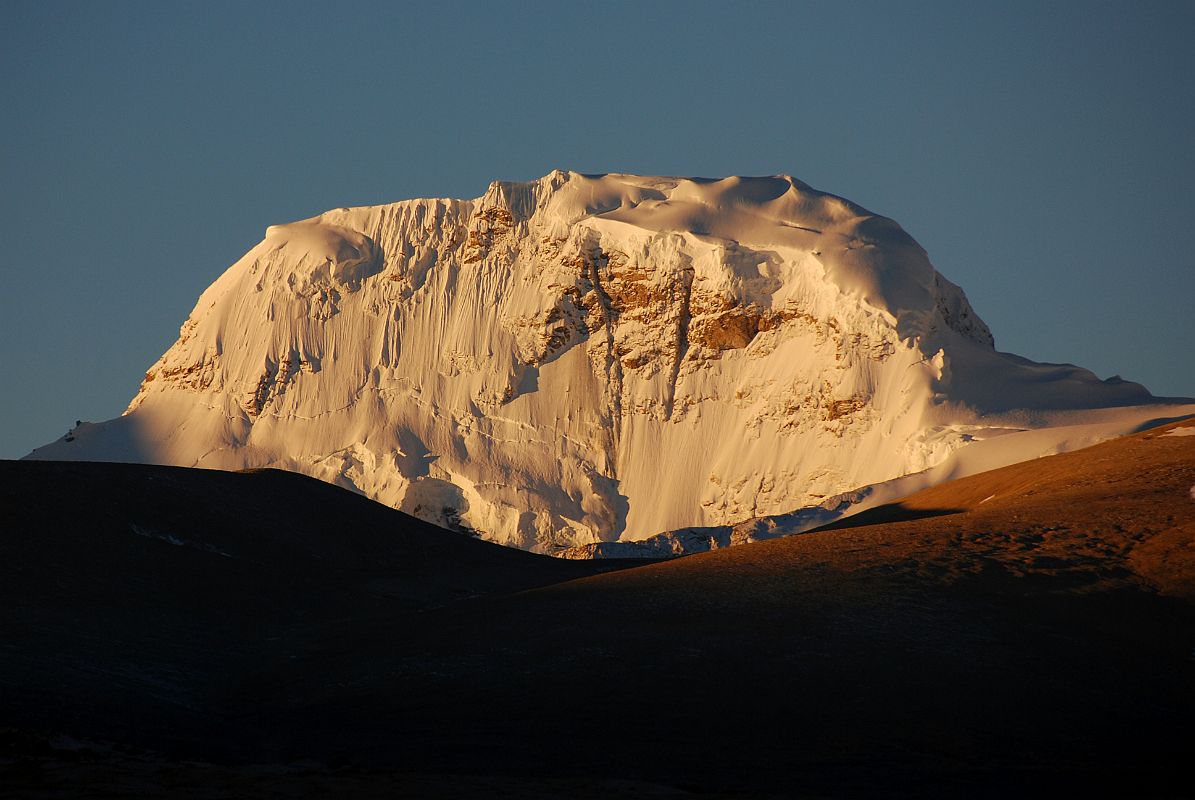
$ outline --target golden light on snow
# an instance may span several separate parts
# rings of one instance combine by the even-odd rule
[[[265,239],[205,290],[174,344],[150,370],[124,418],[80,428],[35,453],[41,458],[128,458],[207,468],[281,467],[335,482],[446,527],[469,529],[497,542],[548,552],[591,555],[598,543],[655,538],[650,546],[670,552],[794,532],[930,483],[1116,436],[1159,414],[1158,407],[1125,408],[1151,399],[1137,384],[1101,380],[1076,366],[1036,364],[995,351],[991,334],[960,290],[936,271],[919,245],[893,221],[785,176],[713,180],[556,172],[529,183],[495,183],[476,200],[427,199],[332,211],[302,222],[269,227]]]

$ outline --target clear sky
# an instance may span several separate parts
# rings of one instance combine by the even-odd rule
[[[60,435],[77,419],[102,420],[121,413],[148,366],[170,345],[200,292],[273,224],[311,216],[325,209],[423,196],[478,197],[492,179],[532,179],[554,168],[709,176],[787,173],[895,219],[926,248],[937,269],[964,288],[1003,350],[1138,380],[1161,395],[1195,395],[1195,173],[1195,3],[959,3],[255,3],[6,2],[0,11],[0,457],[17,457]]]

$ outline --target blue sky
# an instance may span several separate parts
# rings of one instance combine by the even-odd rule
[[[964,288],[1003,349],[1039,360],[1071,362],[1145,383],[1157,395],[1195,395],[1195,259],[1187,239],[1195,225],[1195,66],[1195,3],[801,3],[455,4],[446,12],[432,4],[56,3],[7,1],[0,8],[0,455],[15,458],[60,435],[77,419],[101,420],[120,414],[148,366],[170,345],[200,292],[272,225],[334,208],[426,196],[477,197],[491,179],[532,179],[554,168],[709,176],[787,173],[895,219],[926,248],[938,269]]]

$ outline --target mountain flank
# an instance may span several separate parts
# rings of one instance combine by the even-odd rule
[[[354,490],[434,524],[534,552],[588,556],[684,551],[710,535],[729,541],[732,527],[782,528],[835,497],[943,466],[981,446],[1002,465],[1091,443],[1090,425],[1107,437],[1132,431],[1142,418],[1192,413],[1130,381],[1100,378],[1074,365],[1038,363],[996,350],[994,337],[960,288],[933,267],[926,252],[894,221],[788,176],[698,178],[557,172],[526,182],[497,181],[475,199],[413,199],[379,206],[334,209],[309,219],[267,227],[263,240],[212,281],[180,328],[178,340],[151,366],[122,417],[78,426],[29,455],[36,459],[138,462],[232,470],[269,467],[299,472]],[[617,546],[672,532],[711,527],[641,548]]]
[[[430,529],[340,489],[282,473],[234,474],[154,467],[6,462],[4,468],[2,724],[9,731],[3,785],[34,797],[101,782],[129,795],[153,795],[183,775],[194,785],[305,792],[316,786],[462,797],[505,792],[530,796],[814,796],[1123,794],[1181,796],[1195,695],[1195,427],[1190,421],[935,486],[830,529],[646,565],[553,561]]]

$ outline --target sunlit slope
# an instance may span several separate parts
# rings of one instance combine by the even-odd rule
[[[132,461],[218,468],[279,467],[335,482],[444,527],[476,530],[486,539],[544,552],[616,540],[636,540],[687,526],[729,525],[816,505],[825,498],[935,466],[971,444],[1015,431],[1084,424],[1091,411],[1156,402],[1143,387],[1067,365],[1038,364],[1001,352],[960,289],[936,271],[922,248],[894,222],[787,176],[709,179],[556,172],[530,183],[495,183],[477,200],[412,200],[381,206],[334,210],[305,221],[269,227],[263,240],[204,291],[174,344],[148,372],[125,417],[77,429],[33,453],[34,458]],[[1021,439],[1016,459],[1067,448]]]
[[[322,780],[387,789],[400,776],[447,791],[462,774],[459,796],[484,796],[486,786],[517,786],[521,795],[565,785],[572,796],[604,796],[625,780],[744,796],[867,795],[1181,794],[1186,788],[1185,755],[1195,711],[1195,679],[1190,660],[1195,624],[1195,424],[1187,422],[944,484],[840,523],[854,525],[597,575],[598,561],[569,565],[418,527],[376,504],[292,474],[245,475],[113,465],[5,464],[5,517],[18,521],[3,530],[4,705],[0,726],[125,744],[58,768],[58,780],[84,786],[98,770],[114,770],[123,796],[145,791],[144,773],[178,775],[178,759],[218,759],[224,784],[260,786],[263,773],[294,783],[293,769],[327,769]]]
[[[1174,791],[1195,710],[1195,676],[1190,659],[1195,621],[1195,438],[1171,427],[953,482],[871,513],[874,524],[806,534],[563,583],[440,613],[434,631],[411,641],[435,679],[405,673],[402,691],[385,686],[386,666],[363,666],[384,652],[365,639],[299,667],[348,671],[366,690],[327,694],[319,703],[347,703],[333,718],[348,721],[375,703],[432,739],[403,739],[409,763],[444,769],[464,750],[485,770],[515,770],[531,764],[552,773],[624,776],[730,790],[849,793],[959,792]],[[272,695],[284,709],[306,709],[311,699],[299,691]],[[426,705],[405,699],[414,686],[434,692]],[[544,763],[539,755],[560,750],[569,756]]]

